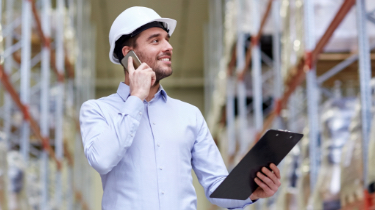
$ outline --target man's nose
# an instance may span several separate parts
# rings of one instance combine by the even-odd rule
[[[164,51],[168,51],[172,52],[173,48],[170,43],[166,40],[164,40],[163,52]]]

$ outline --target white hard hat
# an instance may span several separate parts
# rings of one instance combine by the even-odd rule
[[[167,18],[162,18],[153,10],[149,8],[136,6],[125,10],[116,18],[111,27],[109,35],[109,40],[110,46],[109,57],[112,62],[116,64],[120,64],[120,62],[117,58],[114,53],[115,45],[116,42],[121,36],[130,34],[140,27],[144,25],[155,21],[164,23],[165,28],[168,29],[169,36],[171,36],[175,29],[177,22],[176,20]]]

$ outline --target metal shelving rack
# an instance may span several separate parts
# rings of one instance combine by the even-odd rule
[[[240,88],[243,84],[244,74],[249,69],[251,61],[254,108],[254,124],[257,130],[256,141],[269,127],[281,128],[282,124],[280,120],[281,110],[287,109],[288,101],[294,94],[296,89],[306,83],[308,125],[309,129],[310,181],[310,189],[313,190],[316,184],[319,166],[320,149],[318,143],[319,134],[318,99],[319,89],[322,83],[339,72],[358,59],[359,67],[362,122],[363,147],[363,165],[368,166],[368,148],[371,123],[371,100],[370,85],[371,73],[370,52],[375,46],[370,47],[365,25],[367,20],[375,23],[375,11],[366,11],[365,0],[345,0],[323,35],[318,41],[314,39],[314,8],[311,0],[303,0],[304,26],[304,56],[300,57],[290,72],[286,81],[282,85],[280,43],[280,0],[269,0],[262,19],[259,19],[258,0],[251,0],[252,6],[252,23],[253,27],[251,41],[248,52],[244,53],[243,31],[237,30],[236,48],[229,56],[227,71],[227,104],[217,103],[206,93],[206,101],[210,101],[209,106],[226,106],[226,120],[228,144],[235,141],[234,127],[235,123],[233,98],[237,95],[238,101],[239,118],[246,118],[246,111],[240,111],[245,105],[246,96]],[[358,48],[358,55],[351,56],[317,78],[315,67],[318,57],[339,25],[354,5],[357,13]],[[263,121],[263,112],[260,108],[262,104],[262,86],[261,82],[262,72],[260,63],[262,59],[259,52],[259,40],[266,22],[271,13],[274,26],[273,39],[274,101],[274,109]],[[365,209],[369,209],[369,201],[368,194],[364,188],[366,197],[363,203]],[[216,51],[212,44],[205,47],[206,53]],[[364,167],[364,187],[368,184],[366,167]],[[237,7],[238,25],[244,20]],[[237,82],[233,82],[233,70],[236,63]],[[207,62],[206,69],[212,69],[211,62]],[[208,24],[212,31],[216,30],[215,25]],[[220,71],[215,74],[209,73],[214,77],[219,77]],[[236,83],[238,88],[236,95],[233,87]],[[237,0],[238,5],[243,4],[244,0]],[[220,88],[216,87],[211,90],[211,94]],[[224,6],[233,1],[224,1]],[[246,121],[240,121],[243,125]],[[240,131],[244,131],[241,126]],[[211,82],[209,85],[214,86]]]
[[[89,43],[95,43],[95,29],[90,20],[91,2],[87,0],[57,0],[53,2],[49,0],[40,0],[36,2],[32,0],[7,0],[0,16],[5,16],[6,21],[1,18],[5,44],[5,50],[1,56],[0,73],[0,79],[4,89],[2,113],[2,125],[9,151],[19,146],[21,152],[26,165],[30,158],[31,153],[40,163],[40,192],[41,196],[38,209],[90,209],[90,205],[86,201],[91,198],[89,165],[84,157],[79,131],[78,111],[82,102],[94,97],[95,46]],[[13,116],[17,111],[16,106],[23,116],[23,121],[20,128],[15,128]],[[69,138],[63,123],[67,120],[75,125],[70,127],[73,138]],[[41,45],[40,52],[36,52],[37,45]],[[49,181],[50,177],[54,177],[55,183]],[[51,162],[56,164],[51,168]],[[16,7],[21,4],[22,9]],[[21,57],[17,54],[21,50]],[[51,122],[55,123],[51,129]],[[51,7],[54,2],[55,8]],[[52,70],[55,75],[50,74]],[[74,40],[77,34],[78,39]],[[20,139],[19,143],[15,139]],[[73,62],[72,57],[76,58]],[[21,27],[21,31],[17,30]]]

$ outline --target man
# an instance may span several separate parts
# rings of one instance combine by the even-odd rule
[[[277,190],[280,185],[280,173],[276,165],[271,165],[272,172],[265,168],[259,173],[256,181],[260,187],[245,201],[225,199],[213,199],[208,196],[215,190],[228,174],[218,149],[213,140],[203,117],[199,110],[191,105],[169,97],[160,84],[160,80],[172,74],[171,66],[173,49],[168,40],[176,27],[176,20],[162,18],[152,9],[141,7],[132,7],[121,13],[114,22],[111,28],[109,38],[111,47],[109,55],[112,62],[119,64],[126,54],[132,49],[143,63],[135,70],[131,57],[126,61],[129,67],[125,71],[125,83],[120,83],[116,94],[96,100],[89,100],[82,105],[80,115],[81,131],[85,154],[90,165],[101,174],[104,193],[102,203],[102,208],[108,210],[130,209],[135,210],[152,210],[156,209],[165,210],[196,210],[196,194],[192,183],[191,168],[195,171],[200,183],[204,187],[206,196],[211,203],[231,209],[243,207],[258,199],[272,196]]]

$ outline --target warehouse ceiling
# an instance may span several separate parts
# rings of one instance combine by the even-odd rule
[[[177,27],[170,41],[173,47],[173,57],[172,66],[174,71],[172,76],[162,81],[163,86],[171,88],[180,87],[203,87],[203,68],[204,64],[203,41],[204,26],[208,19],[208,1],[204,0],[124,0],[92,0],[92,18],[96,25],[97,30],[96,45],[96,90],[106,89],[113,92],[117,89],[119,82],[124,80],[124,74],[121,66],[113,64],[109,61],[108,55],[109,49],[108,35],[112,23],[119,14],[124,10],[132,6],[144,6],[152,8],[163,17],[173,18],[177,20]]]

